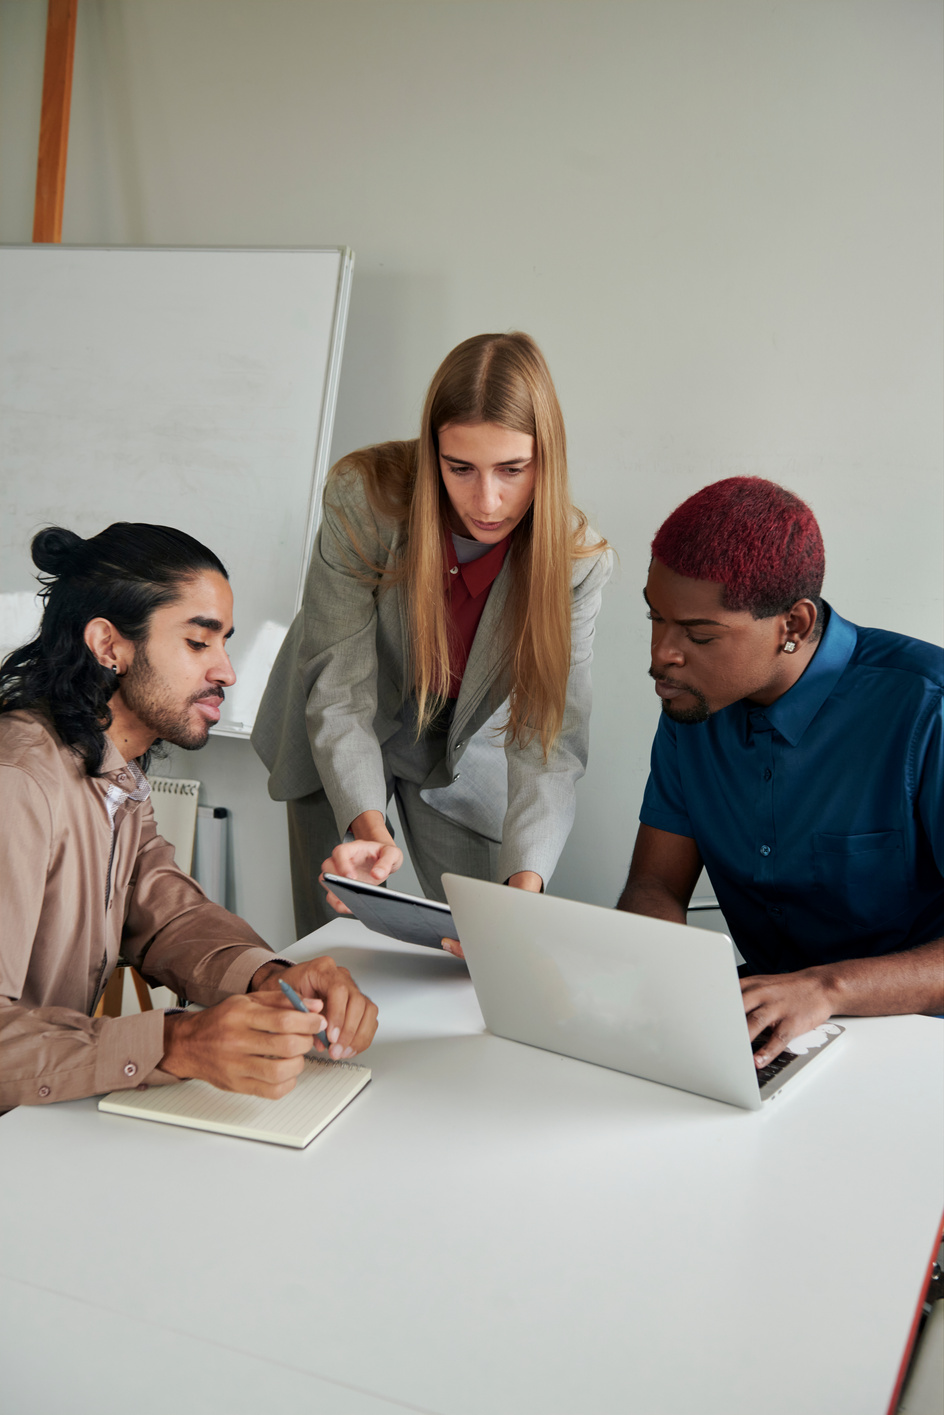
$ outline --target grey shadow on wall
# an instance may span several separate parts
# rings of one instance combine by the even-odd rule
[[[331,450],[332,463],[356,448],[388,440],[416,436],[427,383],[449,347],[444,313],[447,297],[447,281],[438,275],[396,274],[360,267],[356,259]],[[413,370],[422,364],[426,350],[433,350],[428,367],[416,377]]]

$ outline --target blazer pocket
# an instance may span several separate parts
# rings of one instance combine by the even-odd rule
[[[902,831],[893,830],[852,835],[819,833],[812,836],[814,876],[821,913],[858,928],[878,929],[901,914],[907,906],[907,886]]]

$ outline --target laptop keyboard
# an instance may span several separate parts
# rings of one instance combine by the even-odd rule
[[[792,1062],[798,1059],[792,1052],[785,1050],[771,1062],[757,1071],[757,1080],[761,1090],[772,1081]],[[752,1042],[752,1049],[755,1053],[770,1037],[771,1029],[766,1029]]]

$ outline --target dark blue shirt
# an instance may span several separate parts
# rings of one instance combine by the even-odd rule
[[[664,713],[652,749],[651,770],[639,819],[646,825],[695,839],[733,938],[753,972],[784,972],[819,963],[888,954],[944,935],[944,651],[930,644],[886,631],[856,627],[831,610],[819,647],[799,681],[766,709],[741,700],[698,724],[675,724]]]

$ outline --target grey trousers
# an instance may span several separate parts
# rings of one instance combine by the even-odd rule
[[[442,816],[422,800],[418,784],[395,776],[391,784],[391,796],[396,800],[404,841],[425,896],[445,902],[440,876],[446,872],[493,881],[496,875],[500,845]],[[319,791],[287,803],[291,873],[296,934],[299,939],[337,916],[327,903],[326,891],[318,881],[322,863],[339,843],[335,816],[324,792]],[[389,883],[396,889],[396,876]]]

